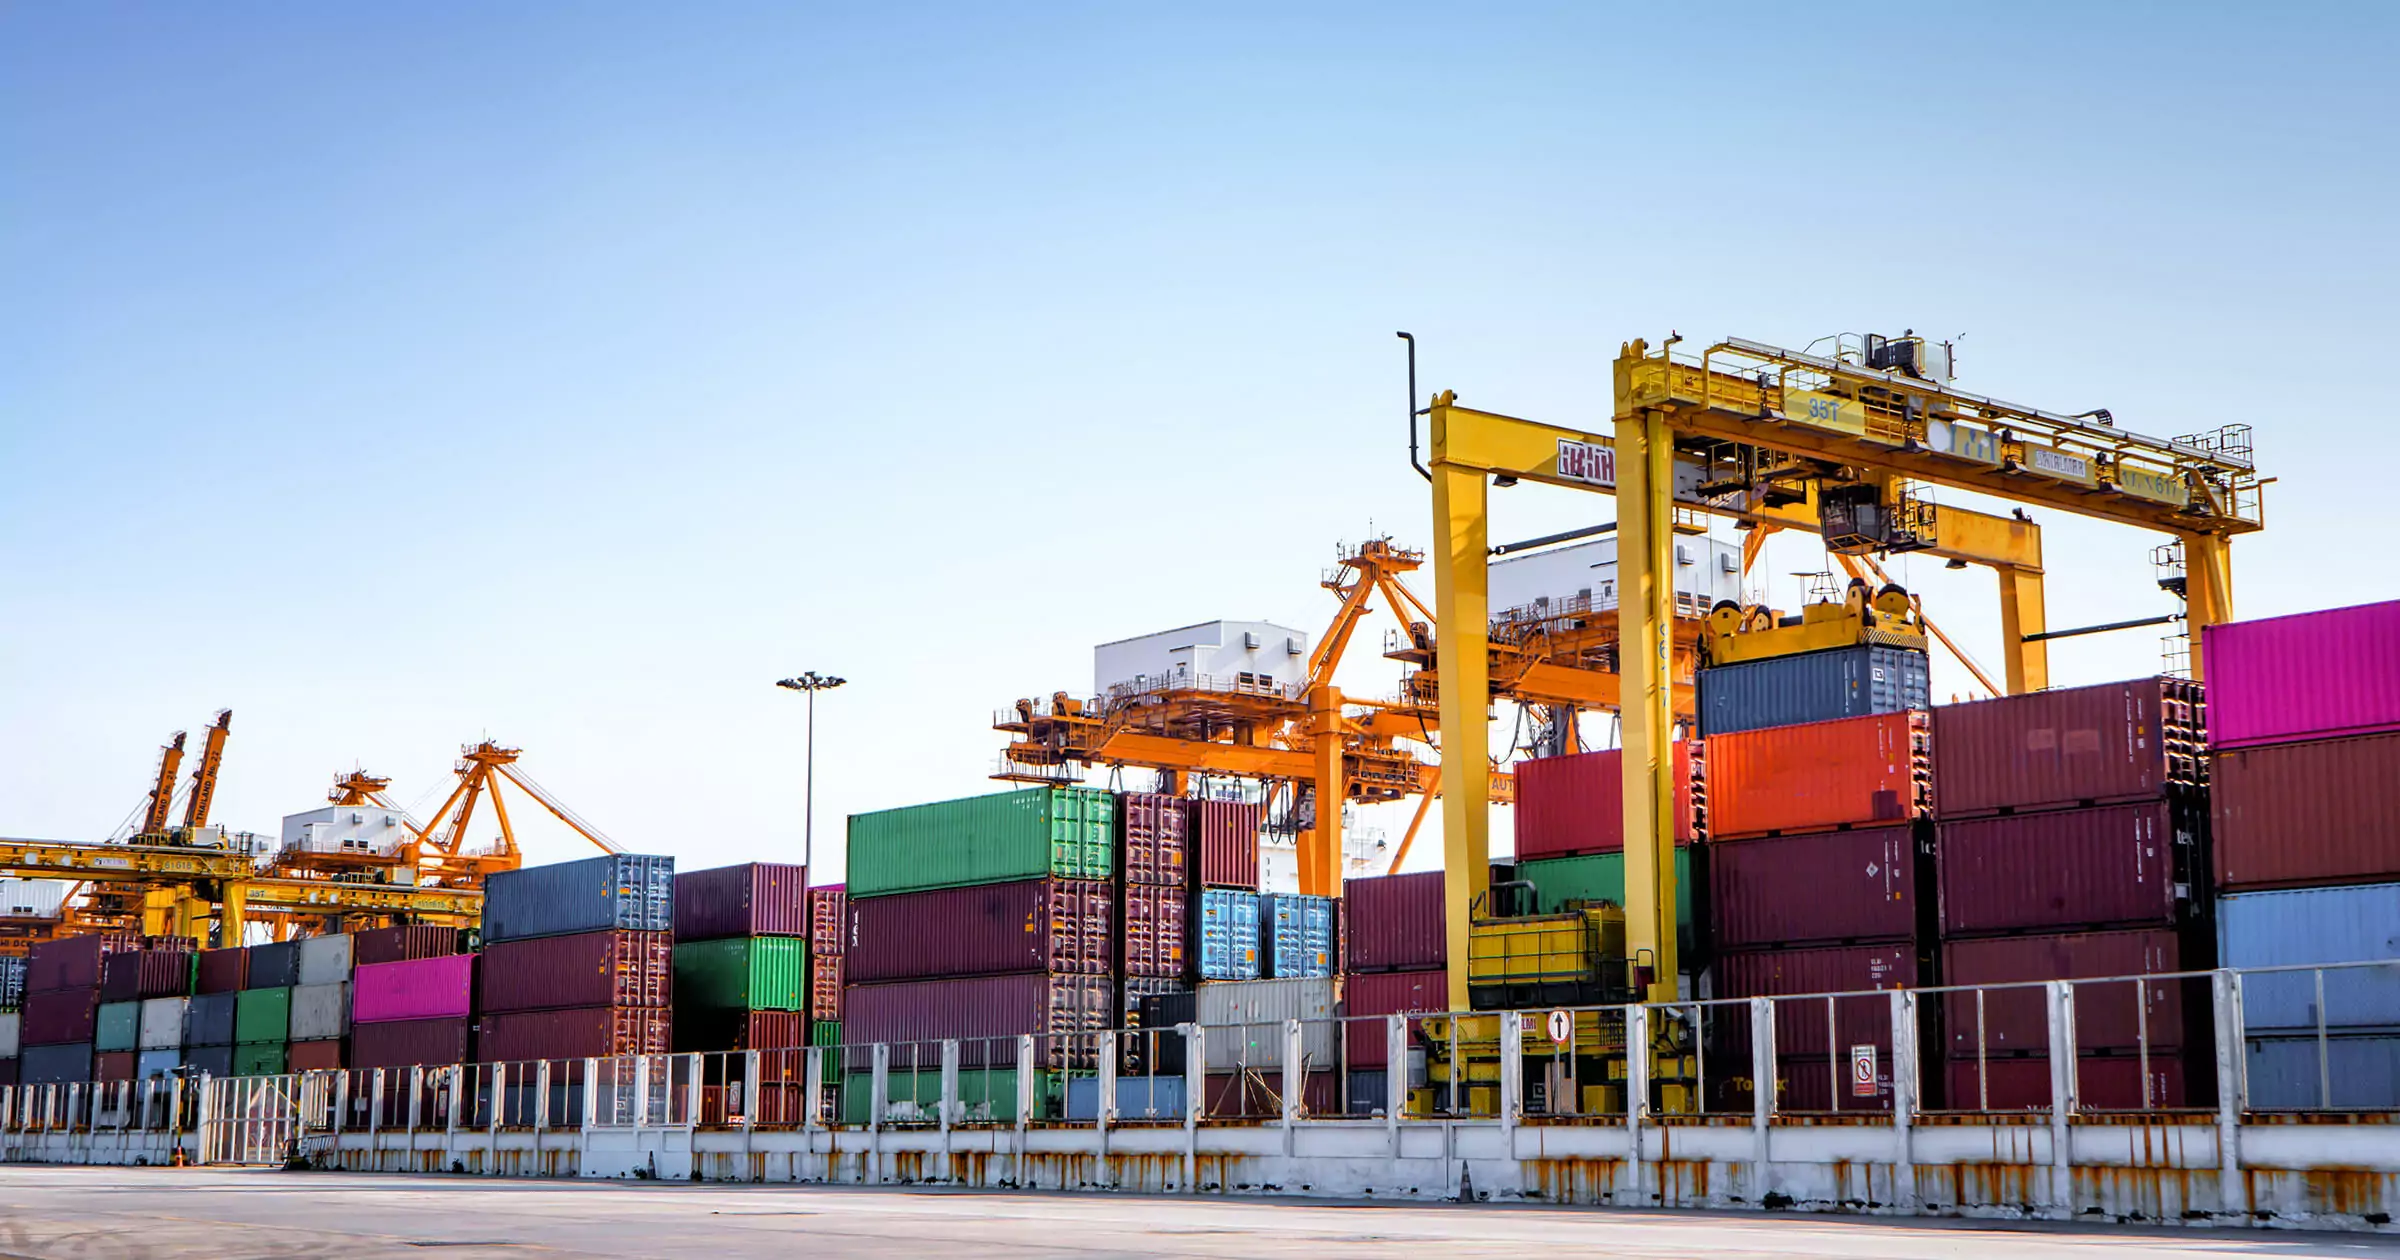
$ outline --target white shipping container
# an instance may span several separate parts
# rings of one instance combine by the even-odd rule
[[[1212,1073],[1244,1069],[1280,1070],[1283,1060],[1284,1020],[1302,1020],[1303,1068],[1312,1071],[1336,1066],[1337,1031],[1333,978],[1305,978],[1201,983],[1196,992],[1195,1007],[1198,1022],[1206,1028],[1206,1069]]]
[[[298,943],[298,970],[297,983],[302,986],[343,984],[350,980],[353,956],[353,938],[346,934],[302,938]]]
[[[161,997],[143,1000],[138,1020],[138,1047],[143,1050],[171,1050],[179,1048],[183,1041],[189,999],[182,997]]]
[[[60,914],[67,894],[73,884],[66,880],[10,878],[0,880],[0,917],[54,919]]]
[[[345,983],[297,986],[292,990],[289,1036],[292,1041],[321,1040],[339,1038],[347,1031],[349,1012],[349,985]]]
[[[21,1016],[18,1012],[11,1011],[0,1014],[0,1058],[14,1059],[18,1057],[20,1052]]]

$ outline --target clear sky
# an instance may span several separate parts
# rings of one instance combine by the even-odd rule
[[[2250,422],[2270,473],[2269,531],[2236,546],[2237,607],[2252,616],[2400,595],[2381,537],[2394,392],[2399,21],[2389,5],[1946,5],[1819,12],[1782,6],[250,4],[9,4],[0,20],[0,835],[102,837],[137,804],[164,736],[236,709],[218,819],[265,831],[359,764],[429,805],[459,744],[489,735],[524,747],[531,772],[624,842],[700,864],[797,853],[801,704],[772,680],[811,667],[851,677],[820,712],[819,848],[848,812],[982,790],[1000,744],[989,716],[1016,696],[1089,687],[1091,644],[1219,616],[1320,627],[1333,605],[1315,584],[1338,542],[1381,532],[1428,543],[1428,494],[1405,464],[1399,327],[1423,339],[1423,383],[1499,411],[1598,424],[1618,343],[1669,331],[1800,344],[1832,332],[1911,328],[1961,339],[1962,385],[2164,436]],[[2047,515],[2055,625],[2161,613],[2142,536]],[[1906,566],[1933,613],[1996,658],[1990,577]],[[1607,519],[1607,500],[1527,487],[1497,495],[1500,536]],[[2061,644],[2060,681],[2096,681],[2155,669],[2153,633]],[[1767,567],[1789,604],[1803,543],[1779,539]],[[1370,651],[1345,682],[1382,692],[1394,676]],[[544,833],[536,859],[577,852]]]

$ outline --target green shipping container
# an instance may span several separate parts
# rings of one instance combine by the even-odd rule
[[[1568,857],[1526,860],[1518,864],[1516,878],[1535,884],[1541,913],[1560,913],[1572,908],[1570,903],[1606,902],[1623,906],[1625,894],[1625,857],[1619,852]],[[1707,903],[1697,897],[1694,860],[1695,847],[1678,847],[1675,852],[1679,951],[1690,951],[1695,940],[1694,905]]]
[[[966,1123],[1013,1123],[1017,1118],[1016,1068],[961,1068],[957,1085]],[[940,1069],[888,1072],[886,1120],[892,1123],[929,1123],[937,1121],[942,1090]],[[869,1124],[873,1077],[872,1072],[849,1073],[841,1088],[840,1123],[853,1126]],[[1063,1115],[1063,1087],[1058,1073],[1046,1070],[1035,1072],[1035,1120]]]
[[[95,1052],[113,1052],[133,1050],[137,1047],[140,1001],[130,1002],[103,1003],[98,1008],[93,1041]]]
[[[1115,874],[1116,799],[1111,793],[1093,789],[1043,787],[854,815],[848,825],[847,895],[857,897],[1050,877],[1107,879]]]
[[[277,1047],[277,1062],[281,1061],[281,1044],[288,1039],[291,996],[290,987],[241,990],[236,1001],[234,1039],[237,1044],[261,1045],[274,1042]],[[237,1074],[244,1074],[239,1071],[237,1054]]]
[[[809,942],[805,937],[739,937],[679,944],[674,947],[674,989],[677,1006],[695,1009],[785,1011],[806,1011],[809,997],[807,978]]]
[[[281,1042],[256,1044],[238,1044],[234,1047],[231,1070],[234,1076],[280,1075],[286,1071],[286,1045]],[[282,990],[263,990],[269,992]]]
[[[841,1042],[841,1021],[818,1020],[811,1023],[809,1043],[812,1046],[839,1046]]]

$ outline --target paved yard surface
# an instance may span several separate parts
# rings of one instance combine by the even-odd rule
[[[386,1175],[0,1166],[0,1256],[136,1260],[153,1257],[508,1258],[573,1256],[852,1257],[889,1260],[1039,1257],[1232,1257],[1253,1260],[1435,1256],[1448,1260],[1571,1256],[1884,1258],[1925,1257],[2146,1260],[2169,1258],[2345,1256],[2400,1259],[2400,1236],[1994,1225],[1763,1215],[1174,1199],[1119,1196],[515,1181]]]

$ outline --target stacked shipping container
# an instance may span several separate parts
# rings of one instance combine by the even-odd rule
[[[1622,751],[1612,749],[1524,761],[1515,766],[1517,789],[1514,878],[1532,884],[1537,904],[1526,908],[1532,913],[1560,913],[1590,904],[1624,904],[1625,866],[1623,835]],[[1678,786],[1675,866],[1680,950],[1688,968],[1698,960],[1706,931],[1694,911],[1709,904],[1696,887],[1702,871],[1694,856],[1702,828],[1692,789],[1694,743],[1686,740],[1673,746],[1673,780]]]
[[[714,1051],[797,1048],[808,1044],[811,897],[804,865],[752,863],[682,874],[677,877],[673,955],[675,1041],[677,1050]]]
[[[35,944],[29,953],[20,1034],[20,1080],[27,1084],[82,1082],[92,1079],[101,988],[106,960],[114,954],[139,949],[139,938],[129,934],[107,933],[54,939]]]
[[[1410,1086],[1424,1082],[1424,1066],[1413,1050],[1411,1063],[1391,1064],[1387,1036],[1377,1017],[1448,1011],[1444,873],[1435,871],[1348,881],[1344,888],[1345,955],[1343,1053],[1350,1077],[1349,1095],[1361,1112],[1381,1109],[1388,1096],[1388,1071],[1403,1071]],[[1408,1027],[1408,1045],[1417,1045],[1420,1026],[1413,1020]]]
[[[1121,946],[1116,957],[1119,988],[1113,1002],[1118,1026],[1144,1026],[1144,1000],[1184,991],[1195,959],[1190,948],[1195,817],[1191,802],[1170,795],[1129,793],[1118,797],[1119,843],[1117,917]],[[1149,1068],[1146,1041],[1136,1036],[1125,1048],[1123,1070],[1137,1074]]]
[[[809,925],[810,1045],[839,1045],[847,933],[846,894],[843,884],[816,887],[809,890]]]
[[[676,883],[671,856],[612,854],[581,861],[495,873],[486,882],[483,922],[484,952],[476,1054],[483,1062],[546,1060],[663,1052],[670,1050]]]

